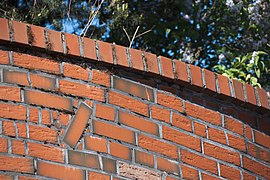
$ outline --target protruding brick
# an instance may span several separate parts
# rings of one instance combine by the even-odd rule
[[[48,49],[55,52],[62,53],[63,53],[62,35],[61,32],[59,32],[52,30],[47,30],[48,34]]]
[[[149,101],[154,101],[154,96],[153,89],[151,89],[142,85],[137,84],[130,81],[125,80],[114,76],[113,79],[113,88],[117,89],[118,90],[123,91],[136,96],[140,97]]]
[[[12,21],[13,37],[13,41],[16,43],[27,45],[28,45],[28,44],[27,27],[25,23],[18,22],[16,21]]]
[[[56,144],[58,141],[58,135],[57,131],[51,128],[46,127],[42,126],[33,125],[29,125],[29,138],[35,140],[50,143]]]
[[[237,80],[233,79],[232,78],[232,83],[235,95],[238,100],[245,102],[244,92],[243,88],[243,84]]]
[[[45,36],[44,28],[42,27],[37,26],[33,25],[30,25],[30,32],[28,32],[28,38],[29,42],[32,46],[37,48],[46,49]]]
[[[2,118],[8,118],[20,120],[26,120],[26,107],[21,105],[10,104],[6,103],[0,103],[0,113],[1,111],[0,116]],[[15,112],[17,113],[14,113]]]
[[[55,90],[56,88],[56,82],[55,78],[44,76],[36,74],[30,74],[30,80],[33,88],[34,87],[39,88],[47,90]]]
[[[135,151],[135,162],[140,164],[148,166],[153,168],[154,166],[154,156],[151,154],[144,152],[136,150]]]
[[[173,113],[172,118],[172,125],[181,129],[191,132],[192,130],[192,121],[184,116],[183,116],[179,114]]]
[[[79,43],[78,36],[71,34],[65,33],[66,42],[67,54],[75,56],[80,56],[80,48]]]
[[[0,99],[5,100],[15,101],[19,102],[21,101],[20,88],[11,86],[6,86],[0,85]]]
[[[27,86],[29,86],[29,83],[27,78],[27,74],[24,72],[9,70],[3,69],[3,81],[7,83],[13,84],[17,84]]]
[[[248,170],[252,172],[261,176],[265,177],[266,179],[270,177],[270,167],[257,162],[245,156],[243,156],[243,168]]]
[[[9,29],[8,20],[3,18],[0,18],[0,25],[1,29],[0,36],[0,41],[2,41],[6,42],[10,41],[10,38],[9,34],[10,36]]]
[[[177,175],[179,175],[179,168],[178,164],[174,162],[167,159],[161,158],[162,157],[157,157],[157,169],[162,170],[160,171],[165,171],[165,172]]]
[[[112,64],[113,64],[113,59],[112,46],[111,44],[107,42],[97,41],[99,48],[100,61],[106,62]]]
[[[142,71],[144,71],[144,66],[142,58],[142,51],[135,49],[129,49],[131,62],[132,68]]]
[[[8,51],[4,51],[0,50],[0,64],[9,64],[9,58]],[[0,20],[1,22],[1,17]],[[1,42],[1,38],[0,40]]]
[[[170,111],[168,109],[157,107],[159,106],[151,106],[151,114],[153,119],[155,119],[168,123],[170,123]]]
[[[211,94],[215,93],[216,91],[216,83],[215,74],[212,72],[206,69],[203,69],[204,74],[205,86],[207,92]]]
[[[84,138],[85,148],[85,149],[94,151],[107,153],[106,139],[101,138],[92,136],[87,136]]]
[[[92,114],[92,109],[89,108],[85,103],[81,103],[72,122],[68,128],[63,140],[66,143],[70,146],[73,147],[75,147],[85,128]]]
[[[63,66],[63,74],[64,76],[82,80],[87,81],[89,80],[89,75],[90,73],[88,68],[85,69],[85,68],[80,67],[80,66],[68,63],[64,63]]]
[[[159,74],[159,69],[158,65],[157,56],[154,54],[148,52],[144,52],[144,56],[146,64],[147,70],[147,71],[155,74]]]
[[[110,154],[113,156],[115,156],[119,158],[131,161],[132,156],[131,151],[131,149],[118,143],[110,142]]]
[[[195,89],[201,90],[203,87],[202,75],[201,68],[197,66],[191,65],[190,66],[191,79],[192,85],[196,87]]]
[[[185,63],[178,60],[173,60],[175,64],[175,69],[178,82],[179,83],[183,85],[188,85],[189,83],[189,79],[186,65]]]
[[[68,163],[74,165],[82,166],[90,168],[99,169],[100,169],[100,167],[99,160],[97,155],[85,153],[71,150],[69,150],[68,153]]]
[[[115,139],[123,141],[128,143],[135,144],[135,136],[134,132],[127,129],[121,128],[123,127],[116,126],[102,122],[96,121],[94,121],[92,122],[93,126],[93,132],[97,134],[102,135]]]
[[[182,178],[189,179],[199,179],[199,174],[197,170],[188,166],[182,164],[181,167],[182,174]]]
[[[174,96],[165,94],[166,93],[158,92],[157,95],[157,103],[161,105],[178,111],[179,112],[183,112],[182,105],[183,107],[182,103],[182,100],[181,99]]]
[[[34,174],[34,168],[33,159],[21,157],[17,157],[9,156],[0,155],[0,170],[3,171],[11,171],[21,173],[27,173]]]
[[[174,75],[173,68],[172,60],[168,58],[161,56],[159,56],[162,70],[161,69],[162,75],[162,76],[172,79],[174,79]]]
[[[256,89],[258,93],[260,104],[261,106],[267,109],[270,109],[269,106],[268,98],[267,94],[265,90],[260,88],[256,88]]]
[[[114,45],[115,54],[116,58],[116,64],[121,66],[128,67],[129,67],[129,64],[127,55],[127,51],[126,47],[120,46],[118,45]]]
[[[107,172],[116,174],[116,160],[111,159],[103,157],[102,156],[103,170]]]
[[[133,115],[122,111],[119,111],[118,116],[118,122],[125,125],[135,128],[147,133],[153,134],[158,136],[159,134],[159,130],[158,125],[152,122],[146,120],[138,116]]]
[[[225,76],[218,74],[217,75],[219,89],[218,93],[224,96],[231,96],[231,94],[229,84],[229,79]]]
[[[84,57],[92,60],[97,60],[96,49],[95,41],[92,39],[82,37],[84,38],[82,38],[83,46]]]
[[[157,153],[162,154],[166,156],[170,157],[174,159],[178,159],[178,153],[177,146],[169,144],[165,142],[155,139],[148,137],[144,135],[140,134],[138,137],[138,145],[141,147]]]

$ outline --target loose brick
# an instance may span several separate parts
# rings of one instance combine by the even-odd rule
[[[147,71],[155,74],[159,74],[158,62],[157,59],[156,55],[148,52],[144,52],[144,56],[146,64],[147,70]]]
[[[224,120],[225,128],[227,129],[238,134],[243,135],[244,133],[243,127],[243,123],[240,122],[235,120],[235,119],[225,116],[225,122]]]
[[[210,123],[217,125],[221,125],[221,117],[219,113],[212,110],[207,109],[203,107],[198,106],[185,101],[185,108],[187,115],[197,118],[201,119]]]
[[[8,148],[7,139],[5,138],[0,137],[0,151],[1,153],[5,153],[8,152]]]
[[[106,139],[101,138],[92,136],[86,136],[84,139],[85,145],[85,149],[94,151],[107,153]]]
[[[241,151],[246,152],[246,146],[245,141],[244,139],[237,136],[231,134],[227,134],[228,140],[228,142],[229,146],[230,146]]]
[[[233,179],[237,180],[241,179],[240,171],[239,170],[232,167],[227,166],[222,164],[220,164],[220,175],[225,178],[229,179]]]
[[[82,38],[83,44],[84,57],[89,59],[96,60],[97,60],[96,49],[95,41],[92,39],[82,37],[84,38]]]
[[[145,136],[140,134],[138,137],[138,145],[141,147],[157,153],[159,153],[172,158],[174,159],[178,159],[178,153],[177,146],[169,144],[165,142],[155,139]]]
[[[144,67],[142,57],[142,51],[135,49],[129,49],[131,62],[132,68],[139,70],[144,71]]]
[[[9,31],[8,20],[3,18],[0,18],[0,25],[1,29],[0,36],[0,41],[5,41],[3,42],[8,41],[10,40],[9,33],[10,35]]]
[[[181,167],[182,174],[182,178],[187,179],[191,179],[189,180],[194,179],[199,179],[199,174],[197,170],[188,166],[182,164]]]
[[[13,55],[13,59],[15,67],[16,66],[23,67],[29,69],[39,70],[55,74],[60,74],[60,67],[59,63],[48,59],[34,56],[31,55],[18,53],[14,52]]]
[[[245,85],[247,100],[248,102],[254,105],[257,105],[255,91],[254,92],[254,87],[253,86],[246,83],[243,85]]]
[[[174,113],[173,112],[172,119],[172,125],[179,128],[187,131],[192,132],[192,121],[184,116]]]
[[[191,65],[190,64],[191,79],[192,85],[198,87],[196,88],[202,89],[203,85],[202,76],[201,68],[197,66]]]
[[[161,108],[157,106],[151,106],[151,112],[152,118],[168,123],[170,123],[170,111],[164,108]]]
[[[18,84],[20,85],[29,86],[29,83],[27,78],[27,74],[24,72],[9,70],[3,69],[3,82],[9,83],[12,84]]]
[[[11,142],[12,146],[12,154],[23,155],[25,155],[25,148],[24,141],[20,140],[13,139]]]
[[[73,147],[75,147],[81,136],[92,114],[92,109],[89,108],[86,104],[82,103],[81,103],[72,122],[68,128],[63,140],[66,143],[70,146]]]
[[[259,98],[261,106],[267,109],[269,109],[269,104],[268,100],[267,93],[264,89],[258,88],[256,88],[256,89],[258,93]]]
[[[263,161],[270,163],[270,152],[267,151],[258,146],[254,145],[256,144],[248,143],[248,151],[247,149],[248,154],[249,154],[254,157]]]
[[[16,87],[8,86],[0,85],[0,99],[13,101],[17,101],[19,102],[21,101],[20,88]]]
[[[46,162],[42,161],[38,161],[37,166],[37,173],[38,175],[52,178],[69,180],[80,179],[85,179],[85,171],[81,169],[67,166],[63,164],[64,165],[59,165]]]
[[[218,74],[217,75],[218,82],[219,88],[219,93],[226,96],[231,96],[231,94],[229,84],[229,79],[225,76]]]
[[[99,163],[98,156],[96,155],[80,152],[76,151],[70,150],[68,152],[68,160],[69,164],[81,166],[87,167],[89,168],[100,169],[100,165]]]
[[[45,142],[52,143],[56,144],[58,140],[58,135],[56,130],[46,127],[34,125],[29,125],[29,138],[34,140],[41,141]]]
[[[8,51],[4,51],[0,50],[0,64],[9,64],[9,62]],[[1,18],[0,20],[0,25],[1,23]],[[1,42],[1,38],[0,36],[0,40]],[[0,35],[1,37],[1,33]]]
[[[157,103],[161,105],[175,110],[179,112],[183,112],[182,105],[183,107],[182,102],[182,100],[181,99],[174,96],[168,95],[164,93],[158,92],[157,95]]]
[[[47,145],[38,143],[30,142],[27,143],[28,149],[28,155],[34,157],[35,157],[46,160],[51,161],[57,162],[64,163],[64,155],[63,150],[57,147]]]
[[[1,111],[0,116],[2,118],[9,118],[19,120],[26,120],[26,107],[21,105],[10,104],[6,103],[0,103],[0,113]],[[17,113],[14,113],[15,112]]]
[[[270,167],[266,166],[262,164],[252,160],[249,158],[245,156],[243,156],[243,165],[244,169],[246,169],[250,171],[266,178],[266,179],[270,177]]]
[[[34,169],[33,160],[29,158],[16,157],[0,155],[0,170],[3,171],[11,171],[21,173],[27,173],[34,174]]]
[[[108,87],[110,87],[110,74],[107,72],[94,69],[92,71],[92,82],[96,84],[102,85]]]
[[[22,123],[16,122],[17,129],[17,133],[18,137],[23,138],[27,138],[27,134],[26,123]]]
[[[167,140],[171,141],[184,146],[195,150],[200,152],[201,151],[200,140],[200,139],[189,135],[173,129],[165,126],[164,125],[162,129],[163,131],[163,138]]]
[[[113,60],[112,45],[110,43],[99,41],[97,41],[99,48],[100,61],[106,62],[108,63],[113,64]]]
[[[179,83],[185,85],[189,84],[189,79],[187,70],[186,65],[185,63],[178,60],[173,60],[175,64],[175,69],[176,73],[175,71],[177,78],[177,80],[180,80],[179,82],[181,82]]]
[[[133,95],[140,97],[149,101],[154,101],[154,94],[153,89],[151,89],[142,85],[137,84],[120,78],[114,76],[113,79],[113,88],[114,88],[121,91],[126,92]]]
[[[89,80],[89,75],[90,73],[88,68],[83,68],[77,65],[72,64],[68,63],[63,63],[63,74],[64,76],[73,78],[78,79],[85,80],[85,81]]]
[[[253,131],[254,133],[255,142],[269,149],[270,149],[270,136],[269,136],[258,131]]]
[[[30,74],[30,78],[32,85],[32,87],[48,90],[55,90],[56,88],[56,82],[55,78],[48,77],[36,74]]]
[[[173,68],[172,60],[168,58],[161,56],[159,56],[162,70],[161,69],[162,73],[162,76],[172,79],[174,79],[174,75]]]
[[[69,98],[64,97],[38,91],[26,90],[25,89],[24,96],[25,102],[28,104],[40,105],[41,106],[58,109],[60,110],[64,110],[72,112],[73,110],[72,104],[72,100]]]
[[[42,27],[37,26],[33,25],[30,25],[30,33],[28,35],[29,41],[32,46],[35,47],[43,49],[46,49],[45,38],[44,28]]]
[[[104,90],[100,88],[93,86],[87,85],[89,84],[84,84],[73,82],[66,80],[60,80],[59,83],[59,90],[62,92],[66,94],[70,94],[75,96],[79,96],[85,98],[87,98],[100,101],[104,101]]]
[[[152,170],[147,169],[142,167],[137,166],[125,163],[126,162],[119,162],[118,164],[119,174],[124,177],[131,179],[161,179],[161,174]]]
[[[94,179],[99,180],[110,180],[110,176],[108,175],[103,174],[95,172],[89,172],[88,175],[88,179],[93,180],[91,179],[96,180]]]
[[[123,127],[116,126],[102,122],[96,121],[94,121],[92,122],[93,126],[93,132],[97,134],[102,135],[115,139],[123,141],[128,143],[135,144],[135,136],[134,132],[127,129],[121,128]]]
[[[7,136],[15,137],[16,135],[16,129],[13,122],[11,121],[2,121],[2,133]]]
[[[106,106],[102,104],[96,104],[96,117],[112,121],[114,121],[115,117],[115,109],[109,106]]]
[[[122,111],[119,111],[118,116],[118,122],[122,124],[124,124],[131,127],[135,128],[147,133],[153,134],[159,136],[159,129],[157,124],[153,123],[142,118],[138,116],[133,115]]]
[[[202,169],[206,171],[213,172],[211,173],[217,174],[217,165],[216,161],[211,160],[207,158],[193,153],[185,150],[181,150],[181,159],[183,162],[188,164]]]
[[[148,166],[153,168],[154,166],[154,156],[151,154],[144,152],[136,150],[135,151],[135,162],[140,164]]]
[[[129,67],[129,64],[127,55],[127,51],[126,47],[120,46],[118,45],[114,45],[115,54],[116,58],[116,64],[121,66],[128,67]]]
[[[12,21],[13,35],[13,41],[17,43],[27,45],[28,43],[27,28],[25,23],[18,22],[16,21]]]
[[[179,175],[179,168],[178,164],[170,160],[159,157],[157,157],[157,169],[162,170],[160,171],[165,171],[165,172],[177,175]]]
[[[232,163],[236,165],[240,165],[240,154],[234,151],[232,151],[228,149],[223,148],[209,143],[204,142],[203,144],[204,146],[204,154],[227,162]]]
[[[131,161],[132,155],[131,153],[131,149],[118,143],[110,142],[110,154],[113,156],[119,157],[119,158]]]
[[[75,56],[80,56],[80,48],[79,43],[78,36],[76,35],[65,33],[66,41],[67,54]]]
[[[103,157],[102,158],[103,166],[103,170],[110,173],[116,174],[116,160],[111,159]]]
[[[109,103],[112,104],[125,108],[143,115],[145,116],[149,116],[148,108],[148,104],[145,103],[129,96],[124,95],[111,91],[109,91]]]
[[[228,144],[226,143],[226,139],[225,132],[223,130],[219,130],[214,128],[210,128],[209,126],[208,131],[208,137],[210,140],[218,142],[224,144]]]
[[[63,53],[62,37],[61,32],[59,32],[52,30],[47,30],[48,34],[48,49],[55,52],[62,53]]]
[[[194,122],[194,133],[200,136],[205,137],[206,137],[206,126],[203,124],[196,122]]]
[[[215,74],[212,72],[206,69],[203,69],[205,82],[205,87],[209,92],[210,90],[211,94],[214,92],[216,92],[216,83]]]

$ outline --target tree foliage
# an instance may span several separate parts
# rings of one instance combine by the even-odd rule
[[[255,86],[263,85],[265,89],[270,87],[270,62],[269,58],[270,50],[270,0],[140,0],[108,0],[82,1],[68,0],[62,1],[40,0],[2,0],[0,3],[0,16],[43,26],[50,28],[80,35],[83,29],[85,30],[86,24],[92,20],[86,35],[88,37],[100,39],[122,45],[138,48],[155,53],[198,65],[221,73],[231,78],[235,78],[249,83]],[[135,39],[131,40],[134,35]]]

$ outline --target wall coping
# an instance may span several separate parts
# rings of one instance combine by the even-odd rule
[[[147,75],[165,79],[194,90],[224,99],[237,102],[240,106],[249,107],[263,113],[269,112],[270,108],[270,93],[261,88],[254,87],[246,83],[242,83],[237,80],[215,73],[203,68],[182,62],[178,60],[172,60],[166,57],[160,56],[147,52],[100,41],[61,32],[59,32],[45,28],[16,21],[10,21],[0,17],[0,45],[7,45],[13,47],[17,47],[18,46],[40,51],[71,57],[79,58],[83,61],[90,62],[101,62],[108,66],[112,66],[122,68],[139,73],[145,73]]]

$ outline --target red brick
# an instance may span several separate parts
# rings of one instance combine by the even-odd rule
[[[106,139],[101,138],[92,136],[87,136],[84,138],[85,148],[85,149],[94,151],[107,153],[107,150]]]
[[[227,134],[228,140],[228,145],[234,148],[235,149],[237,149],[241,151],[246,152],[246,147],[245,140],[242,138],[231,134]]]
[[[31,142],[29,142],[27,143],[28,149],[28,155],[34,157],[35,157],[46,160],[51,161],[57,162],[64,163],[64,154],[63,150],[57,147],[52,146],[48,145]]]
[[[203,107],[192,104],[186,101],[185,102],[185,106],[186,114],[193,117],[198,118],[213,124],[217,125],[221,125],[221,117],[219,113],[209,109],[207,109]]]
[[[49,125],[51,125],[51,116],[50,118],[51,114],[50,116],[50,111],[49,111],[46,109],[42,109],[41,114],[42,117],[41,118],[42,124]]]
[[[40,178],[31,177],[27,176],[18,176],[19,180],[40,180]]]
[[[113,60],[112,45],[110,43],[99,41],[97,41],[99,48],[100,61],[106,62],[108,63],[113,64]]]
[[[3,82],[14,84],[24,85],[25,86],[29,86],[29,81],[28,83],[27,74],[24,72],[22,72],[10,70],[3,69]]]
[[[79,140],[83,132],[87,125],[89,119],[92,114],[92,109],[89,108],[86,104],[82,103],[81,103],[76,114],[65,135],[63,141],[72,147],[76,147],[75,146]]]
[[[180,80],[180,83],[184,85],[190,84],[189,83],[189,79],[187,70],[186,65],[185,63],[178,60],[173,60],[175,64],[175,65],[177,80]]]
[[[234,151],[229,150],[212,144],[204,142],[203,144],[204,146],[204,154],[227,162],[232,163],[236,165],[240,165],[240,154]]]
[[[225,128],[227,129],[238,134],[243,135],[244,135],[243,125],[244,124],[232,118],[225,116],[225,122],[224,120]]]
[[[27,124],[23,123],[16,122],[17,129],[17,133],[18,137],[23,138],[27,138],[27,132],[26,125]]]
[[[203,173],[201,175],[202,179],[211,180],[220,180],[220,178],[218,177],[207,174]]]
[[[174,79],[174,75],[173,68],[172,60],[168,58],[161,56],[159,56],[162,70],[161,69],[162,73],[162,76],[172,79]]]
[[[200,139],[189,135],[173,129],[165,126],[164,125],[162,129],[163,131],[163,138],[167,140],[171,141],[184,146],[195,150],[201,152]]]
[[[116,174],[116,160],[111,159],[103,157],[102,158],[103,165],[103,169],[106,173],[107,172],[111,173]]]
[[[79,43],[78,36],[71,34],[65,33],[66,40],[67,54],[75,56],[80,56],[80,48]]]
[[[183,107],[182,102],[182,100],[181,99],[174,96],[169,95],[159,92],[157,94],[157,103],[161,105],[175,110],[179,112],[183,112],[182,105]]]
[[[261,106],[267,109],[270,109],[269,106],[268,98],[265,90],[260,88],[256,88],[256,89],[258,93],[259,98]]]
[[[170,123],[170,111],[164,108],[161,108],[157,106],[151,106],[151,112],[152,118],[168,123]]]
[[[131,161],[132,156],[131,151],[131,149],[118,143],[110,142],[110,154],[113,156],[115,156],[119,158]]]
[[[117,77],[114,77],[113,80],[113,88],[114,88],[121,91],[134,95],[153,102],[154,100],[154,94],[153,89],[151,89],[147,87],[131,82]]]
[[[258,127],[258,129],[262,132],[267,133],[265,134],[270,134],[270,122],[267,118],[261,117],[263,118],[258,118],[257,121],[259,129]]]
[[[48,34],[48,49],[55,52],[62,53],[63,53],[62,37],[61,32],[59,32],[52,30],[47,30]]]
[[[217,75],[218,82],[219,88],[219,93],[226,96],[231,96],[229,84],[229,79],[225,76],[218,74]]]
[[[23,155],[25,155],[26,151],[25,153],[25,148],[24,141],[20,140],[13,139],[11,142],[12,146],[12,154]]]
[[[16,129],[14,125],[14,122],[12,121],[2,121],[2,133],[7,136],[10,136],[15,137],[16,135]]]
[[[31,107],[29,109],[29,121],[34,123],[38,123],[39,119],[39,110],[37,108]]]
[[[60,121],[62,125],[66,126],[71,118],[71,115],[63,113],[60,113],[59,121]]]
[[[54,164],[46,162],[40,161],[38,161],[37,166],[37,173],[38,175],[52,178],[69,180],[80,179],[85,179],[85,171],[81,169],[67,166],[65,164],[61,165]]]
[[[259,159],[268,163],[270,163],[270,152],[267,151],[258,146],[254,145],[256,144],[248,143],[248,152],[247,150],[248,154],[249,154],[257,159]]]
[[[206,171],[213,172],[211,173],[217,174],[217,165],[216,161],[214,161],[205,157],[201,156],[185,150],[181,150],[181,158],[182,162],[189,164],[189,165],[197,167],[202,169]]]
[[[243,174],[243,176],[242,174],[243,180],[254,180],[258,179],[254,176],[246,172],[241,173]]]
[[[220,175],[225,178],[234,180],[238,180],[241,179],[240,171],[239,170],[232,167],[227,166],[222,164],[220,164]]]
[[[45,93],[38,91],[25,90],[24,95],[25,102],[28,104],[33,104],[51,108],[53,108],[61,110],[66,110],[71,112],[73,111],[72,102],[70,98],[54,95],[47,93]]]
[[[232,83],[233,85],[236,98],[242,101],[245,101],[243,86],[243,84],[237,80],[233,79],[232,78]]]
[[[13,55],[14,65],[17,66],[29,69],[38,70],[55,74],[60,74],[60,67],[59,63],[48,59],[35,56],[30,56],[32,55],[18,53],[14,52]]]
[[[135,151],[135,162],[139,164],[145,165],[153,168],[154,166],[154,156],[151,154],[144,152],[136,150]]]
[[[83,41],[83,45],[84,57],[89,59],[96,60],[97,60],[96,49],[95,40],[87,38],[84,38],[83,36],[82,41]]]
[[[159,136],[159,129],[157,124],[153,123],[142,118],[138,116],[133,115],[122,111],[119,111],[118,116],[118,122],[122,124],[124,124],[131,127],[135,128],[147,133],[153,134]]]
[[[92,82],[96,84],[102,85],[108,87],[110,87],[110,74],[107,72],[94,69],[92,71]]]
[[[56,130],[46,127],[34,125],[29,125],[29,138],[35,140],[45,142],[52,143],[56,144],[58,141],[58,135]]]
[[[148,108],[148,104],[145,103],[129,96],[120,94],[112,91],[109,91],[109,103],[112,104],[128,109],[134,112],[136,112],[145,116],[149,116]]]
[[[114,45],[115,54],[116,58],[116,64],[121,66],[128,67],[129,67],[129,64],[127,55],[127,51],[126,47],[120,46],[118,45]]]
[[[253,86],[246,83],[244,83],[246,91],[247,101],[248,102],[254,105],[257,105],[255,91],[254,92],[254,88]]]
[[[6,103],[0,103],[0,113],[1,111],[0,116],[2,118],[8,118],[20,120],[26,120],[26,107],[21,105],[10,104]],[[14,113],[15,112],[17,113]]]
[[[156,55],[148,52],[144,52],[144,56],[146,64],[147,70],[147,71],[155,74],[159,74],[158,62],[157,59]]]
[[[254,133],[255,142],[269,149],[270,149],[270,136],[269,136],[258,131],[253,131]]]
[[[95,155],[81,152],[70,150],[68,152],[68,163],[74,165],[82,166],[90,168],[99,169],[100,169],[100,166],[98,157],[99,156]]]
[[[135,136],[134,132],[127,129],[121,128],[123,127],[116,126],[102,122],[97,121],[93,121],[93,132],[97,134],[102,135],[115,139],[129,143],[134,144],[135,144]]]
[[[9,64],[9,62],[8,51],[4,51],[0,50],[0,64]],[[0,24],[1,22],[1,17],[0,19]],[[0,40],[1,42],[1,38],[0,36]],[[1,33],[0,35],[1,37]]]
[[[139,70],[144,71],[144,66],[142,56],[142,51],[135,49],[129,49],[131,62],[132,68]]]
[[[191,179],[189,180],[194,179],[199,179],[199,175],[197,170],[188,166],[182,164],[181,167],[182,174],[182,178],[187,179]]]
[[[169,144],[165,142],[155,139],[145,136],[140,134],[138,137],[138,145],[141,147],[157,153],[162,154],[166,156],[170,157],[174,159],[178,159],[178,153],[177,146]]]
[[[9,86],[0,85],[0,99],[13,101],[17,101],[19,102],[21,101],[20,88],[17,87]]]
[[[21,173],[29,173],[34,174],[34,169],[33,160],[29,158],[16,157],[0,155],[0,170],[3,171],[9,171]]]
[[[13,35],[13,40],[14,42],[27,45],[28,43],[27,28],[26,24],[24,23],[18,22],[16,21],[12,21]]]
[[[172,125],[179,128],[187,131],[192,132],[192,121],[184,116],[174,113],[173,112],[172,119]]]
[[[55,78],[48,77],[36,74],[30,74],[31,84],[32,82],[32,87],[33,87],[49,90],[55,90],[56,88],[56,82]]]
[[[252,141],[253,141],[252,136],[252,130],[250,126],[246,125],[245,125],[244,129],[245,133],[245,137]]]
[[[244,169],[246,169],[252,172],[261,176],[265,177],[266,179],[270,177],[270,167],[257,162],[250,159],[250,158],[243,156],[243,165]]]
[[[45,39],[44,28],[42,27],[37,26],[33,25],[30,25],[30,33],[28,35],[29,40],[30,44],[34,47],[45,49],[46,49]]]
[[[103,105],[104,104],[96,104],[96,117],[112,121],[114,121],[115,117],[115,109],[111,107]]]
[[[165,172],[177,175],[179,175],[179,168],[178,164],[167,159],[161,158],[162,157],[157,157],[157,169],[162,170],[160,171],[165,171]]]
[[[64,76],[73,78],[78,79],[85,80],[85,81],[89,80],[89,75],[90,73],[88,68],[83,68],[77,65],[72,64],[68,63],[63,63],[63,74]]]
[[[103,174],[95,172],[89,172],[88,175],[88,179],[93,180],[91,179],[96,180],[110,180],[110,176],[108,175]]]
[[[200,136],[205,137],[206,137],[206,126],[203,124],[196,122],[194,122],[194,133]]]
[[[212,72],[206,69],[203,69],[205,82],[205,88],[210,91],[212,92],[216,92],[216,83],[215,74]]]
[[[14,177],[10,175],[6,174],[0,174],[0,180],[14,180]],[[20,178],[20,180],[21,180],[21,179]]]
[[[0,36],[0,41],[9,41],[10,39],[9,35],[10,35],[9,31],[8,20],[3,18],[0,18],[0,25],[1,29]]]
[[[200,90],[203,86],[202,75],[201,68],[197,66],[191,65],[190,66],[191,77],[192,85],[193,85],[199,88]]]
[[[226,138],[225,134],[223,130],[219,130],[214,128],[210,128],[209,126],[208,131],[208,138],[213,141],[220,142],[218,143],[226,144]]]
[[[8,152],[8,148],[7,139],[0,137],[0,152],[3,153],[7,153]]]

